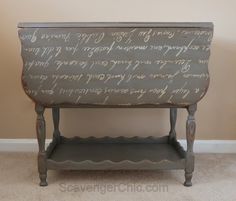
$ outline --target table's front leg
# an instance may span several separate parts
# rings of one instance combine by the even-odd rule
[[[192,186],[192,181],[191,183],[192,176],[194,169],[194,158],[193,145],[194,143],[196,126],[195,119],[194,115],[197,109],[197,105],[196,104],[188,106],[187,110],[188,112],[188,116],[186,124],[186,130],[187,148],[186,156],[185,173],[185,181],[184,185],[187,186]]]
[[[47,176],[47,166],[46,157],[45,144],[46,132],[44,116],[44,112],[45,108],[42,106],[38,104],[35,105],[35,110],[37,114],[36,127],[37,136],[39,149],[38,156],[38,167],[40,182],[40,186],[47,186],[47,180],[46,182]]]

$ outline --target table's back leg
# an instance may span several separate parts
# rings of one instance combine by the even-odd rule
[[[45,148],[46,129],[45,128],[44,112],[45,108],[42,106],[38,104],[35,105],[35,110],[37,114],[36,127],[37,137],[39,149],[38,156],[38,169],[40,181],[40,186],[47,186],[47,180],[46,182],[47,176],[47,161],[46,163],[47,158]]]
[[[186,130],[187,148],[186,156],[185,173],[185,181],[184,185],[187,186],[192,186],[192,181],[191,183],[192,176],[194,169],[194,158],[193,145],[194,143],[196,126],[195,119],[194,115],[197,109],[197,105],[195,104],[193,105],[192,105],[187,108],[188,114],[188,116],[186,124]]]
[[[60,142],[60,133],[59,129],[60,113],[60,108],[58,107],[53,107],[52,110],[53,122],[54,126],[53,139],[54,140],[58,143]]]
[[[171,140],[176,140],[176,133],[175,128],[177,116],[177,108],[170,108],[170,127],[169,138],[169,142],[173,141]]]

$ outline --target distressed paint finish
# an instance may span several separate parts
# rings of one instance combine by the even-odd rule
[[[180,106],[184,107],[198,102],[206,93],[209,83],[208,62],[213,29],[211,23],[195,23],[189,24],[177,23],[163,24],[153,23],[149,24],[141,23],[134,24],[120,23],[112,26],[108,24],[70,24],[44,24],[20,24],[19,35],[22,46],[23,69],[22,78],[23,87],[27,95],[36,102],[48,107],[55,106],[70,106],[81,107],[89,105],[109,107],[144,106],[150,105],[157,107],[165,105]]]
[[[194,169],[194,157],[193,148],[196,126],[194,115],[197,108],[197,102],[206,94],[209,84],[208,61],[210,54],[210,46],[213,33],[213,23],[208,23],[22,23],[18,26],[22,48],[21,52],[23,60],[22,85],[27,95],[36,103],[35,108],[37,115],[36,131],[39,146],[38,161],[38,168],[41,186],[47,186],[47,169],[74,169],[78,170],[89,169],[93,170],[112,169],[185,169],[185,186],[192,186],[191,180]],[[70,139],[61,136],[59,129],[60,111],[61,107],[165,107],[170,108],[170,134],[161,138],[148,137],[144,138],[136,137],[128,138],[122,137],[112,138],[108,137],[100,138],[91,137],[87,138],[81,138],[77,137]],[[183,150],[176,138],[175,128],[177,116],[177,108],[186,108],[188,112],[186,127],[187,151]],[[45,107],[51,107],[54,127],[53,140],[45,151],[45,141],[46,135],[44,113]],[[119,150],[125,150],[125,155]]]
[[[47,174],[47,168],[46,155],[45,146],[46,132],[46,128],[44,116],[44,112],[45,108],[42,106],[38,104],[35,105],[35,110],[37,114],[36,126],[36,130],[38,142],[39,147],[38,158],[38,168],[40,180],[40,186],[47,186],[47,180],[46,182]]]
[[[197,109],[197,105],[195,104],[193,105],[192,105],[187,108],[188,114],[188,116],[186,124],[186,130],[187,148],[186,157],[185,176],[185,181],[184,185],[187,186],[192,186],[192,181],[191,183],[192,175],[192,174],[194,170],[194,156],[193,147],[195,136],[196,126],[195,119],[194,115]]]

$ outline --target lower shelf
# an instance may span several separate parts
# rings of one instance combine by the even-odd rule
[[[110,169],[114,170],[129,169],[183,169],[185,166],[185,152],[178,142],[174,140],[170,144],[168,141],[168,135],[160,138],[149,137],[145,138],[134,137],[130,138],[121,137],[113,138],[108,137],[100,138],[91,137],[87,138],[81,138],[77,137],[71,138],[60,137],[60,143],[52,142],[47,150],[47,168],[52,169],[91,170],[101,170]]]

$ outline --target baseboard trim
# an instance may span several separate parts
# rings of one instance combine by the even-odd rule
[[[194,152],[197,153],[236,153],[236,140],[195,140],[194,145]],[[38,151],[38,147],[37,140],[35,139],[0,139],[0,152],[36,152]],[[186,149],[186,140],[179,140],[182,146]],[[51,139],[47,139],[46,141],[46,145],[50,144]]]

